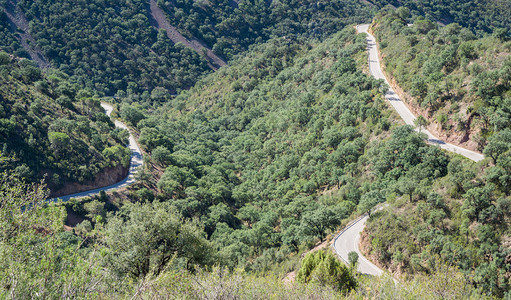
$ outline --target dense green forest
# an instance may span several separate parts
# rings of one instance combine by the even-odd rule
[[[24,50],[19,42],[16,37],[10,26],[8,18],[3,9],[0,13],[0,50],[13,54],[18,57],[29,58],[28,53]]]
[[[58,71],[44,73],[29,60],[14,58],[4,52],[0,52],[0,137],[1,153],[11,159],[2,162],[0,170],[11,170],[20,177],[28,181],[40,181],[46,173],[50,176],[45,180],[54,191],[67,182],[76,182],[83,183],[94,178],[100,171],[108,167],[129,164],[130,153],[124,146],[127,139],[127,132],[114,129],[113,123],[104,113],[99,101],[89,91],[67,81],[68,76]]]
[[[368,237],[370,241],[369,251],[386,267],[402,274],[414,274],[418,273],[429,274],[436,271],[435,259],[439,259],[459,268],[474,285],[487,293],[500,297],[509,295],[510,283],[508,275],[511,269],[509,238],[511,233],[508,226],[511,206],[510,190],[506,180],[509,169],[502,162],[507,159],[503,157],[495,167],[484,164],[474,164],[455,159],[449,163],[447,176],[434,182],[431,189],[424,190],[419,187],[396,186],[389,208],[371,218],[367,228]]]
[[[509,220],[511,213],[511,138],[510,121],[511,51],[506,14],[492,17],[503,2],[400,2],[413,10],[384,8],[372,24],[387,70],[408,95],[412,104],[448,135],[460,135],[459,143],[473,142],[488,158],[476,163],[427,143],[427,136],[404,124],[385,101],[386,83],[367,74],[366,36],[356,34],[353,24],[370,21],[375,8],[362,1],[262,1],[256,0],[224,1],[157,1],[171,23],[186,36],[199,39],[230,63],[213,73],[203,55],[170,40],[164,31],[153,28],[148,1],[133,0],[51,1],[17,1],[29,21],[30,32],[54,68],[40,70],[28,57],[5,14],[0,14],[0,229],[0,298],[209,299],[270,299],[293,298],[324,299],[477,299],[510,297],[511,254]],[[129,187],[96,196],[55,203],[46,201],[50,192],[70,182],[85,183],[105,169],[129,165],[128,131],[117,129],[100,107],[100,95],[115,103],[113,115],[129,124],[144,152],[144,164]],[[372,214],[361,240],[366,252],[382,266],[400,276],[398,285],[389,275],[373,279],[357,273],[357,257],[352,255],[346,265],[328,250],[308,251],[327,242],[340,227],[384,201],[389,206]],[[465,3],[484,8],[466,19]],[[458,22],[442,27],[427,18]]]
[[[393,196],[396,191],[417,190],[427,194],[437,180],[445,180],[451,158],[435,147],[427,145],[424,137],[407,126],[400,126],[382,100],[383,84],[357,70],[357,65],[365,62],[365,40],[363,36],[356,36],[350,27],[319,45],[310,44],[304,45],[281,38],[272,40],[252,50],[249,55],[233,62],[231,67],[225,68],[203,80],[190,90],[137,123],[140,133],[140,143],[151,156],[152,161],[165,170],[156,183],[157,194],[148,192],[152,181],[148,179],[131,196],[141,200],[157,199],[173,205],[186,219],[200,219],[214,252],[223,265],[252,272],[269,270],[277,263],[312,245],[334,230],[352,213],[363,212]]]
[[[511,4],[509,1],[493,0],[447,0],[439,1],[417,0],[369,0],[380,8],[390,4],[397,7],[404,6],[410,9],[414,15],[421,15],[432,21],[439,21],[445,24],[453,23],[457,23],[478,33],[491,32],[495,30],[503,32],[511,30]]]
[[[176,90],[191,87],[198,77],[209,70],[205,60],[192,50],[172,43],[168,38],[150,25],[148,17],[146,1],[67,1],[18,1],[18,5],[25,14],[30,24],[30,31],[45,55],[49,58],[53,66],[70,75],[76,75],[82,85],[108,95],[114,95],[118,90],[130,94],[142,94],[143,91],[147,91],[144,97],[149,98],[152,90],[158,87],[157,91],[174,93]]]
[[[455,23],[440,28],[432,22],[418,18],[413,27],[408,27],[404,19],[392,11],[386,11],[378,16],[372,28],[378,40],[386,70],[408,94],[414,98],[408,101],[426,113],[430,120],[442,131],[457,137],[456,141],[460,143],[473,144],[477,150],[482,151],[495,135],[506,135],[502,130],[509,130],[511,118],[509,109],[511,101],[511,40],[504,35],[495,34],[478,39],[469,31]],[[504,151],[491,147],[485,150],[485,154],[495,159],[497,154]]]
[[[180,95],[170,104],[137,123],[140,133],[140,143],[156,163],[164,167],[165,171],[157,183],[158,199],[171,202],[186,218],[199,218],[204,224],[208,238],[215,242],[226,264],[232,267],[241,266],[248,270],[265,270],[277,258],[298,250],[300,245],[314,243],[333,230],[354,211],[363,193],[377,188],[369,185],[361,186],[365,180],[356,176],[364,164],[362,157],[370,140],[387,135],[392,122],[381,98],[382,83],[358,71],[353,56],[363,58],[365,46],[363,36],[355,37],[353,29],[347,29],[318,45],[297,43],[283,38],[278,38],[253,49],[250,54],[234,62],[232,67],[222,69]],[[334,197],[327,191],[337,190]]]
[[[387,72],[393,76],[404,90],[414,96],[413,101],[446,131],[470,136],[489,159],[476,164],[458,159],[451,159],[446,168],[447,176],[428,182],[428,189],[420,184],[423,180],[414,173],[407,174],[403,182],[387,191],[390,207],[372,217],[367,228],[369,251],[386,267],[396,272],[407,274],[435,272],[435,262],[438,258],[462,270],[475,286],[490,294],[502,297],[508,294],[511,283],[507,275],[511,270],[511,249],[508,244],[509,236],[510,196],[508,156],[511,145],[511,132],[509,128],[510,75],[511,59],[509,45],[506,36],[495,35],[477,39],[471,32],[454,23],[441,28],[427,20],[419,19],[409,28],[403,18],[406,14],[404,10],[385,10],[376,17],[372,28],[379,42]]]
[[[82,235],[63,230],[64,209],[55,204],[43,205],[46,194],[43,187],[35,185],[27,185],[14,176],[1,172],[0,177],[0,194],[2,201],[0,207],[0,260],[0,297],[5,298],[154,299],[329,299],[359,299],[364,298],[407,299],[411,298],[434,299],[441,297],[456,299],[485,299],[483,295],[469,285],[465,278],[454,268],[445,266],[432,276],[422,276],[396,285],[391,278],[378,278],[354,277],[351,271],[328,253],[307,254],[300,268],[301,279],[296,283],[285,283],[275,274],[254,275],[239,270],[231,271],[219,267],[209,268],[197,268],[193,271],[164,267],[158,275],[137,277],[135,270],[158,270],[162,262],[175,262],[185,256],[189,250],[207,250],[207,242],[200,235],[196,224],[181,219],[176,212],[167,205],[160,203],[126,205],[118,217],[114,217],[103,227]],[[150,257],[137,261],[132,255],[151,248]],[[93,240],[102,240],[96,245],[90,245]],[[29,204],[32,209],[24,210]],[[80,232],[78,226],[74,232]]]
[[[300,263],[300,254],[333,231],[352,214],[364,211],[385,200],[395,186],[429,188],[431,183],[447,174],[450,157],[437,148],[427,145],[423,136],[408,126],[401,126],[383,100],[384,84],[359,71],[366,60],[364,35],[355,35],[353,28],[349,27],[321,43],[304,43],[280,38],[271,40],[253,49],[250,54],[202,80],[193,88],[151,114],[144,113],[135,105],[120,105],[119,113],[140,130],[140,141],[154,163],[165,168],[157,183],[157,195],[148,190],[152,181],[146,169],[139,175],[140,183],[132,190],[130,199],[113,212],[106,213],[105,207],[115,201],[113,195],[49,205],[41,202],[46,196],[44,187],[23,184],[14,174],[1,173],[0,198],[11,200],[0,206],[0,226],[4,229],[0,238],[0,278],[2,294],[39,297],[140,298],[216,298],[220,295],[234,295],[243,298],[279,298],[286,297],[337,298],[384,297],[388,294],[403,298],[411,296],[435,298],[441,295],[457,298],[484,298],[456,268],[438,262],[435,275],[422,275],[396,286],[390,278],[363,278],[354,273],[355,265],[345,266],[327,251],[308,254]],[[64,231],[63,221],[68,211],[80,210],[82,205],[88,218],[70,231]],[[283,272],[298,271],[297,282],[286,285],[281,281]]]
[[[136,0],[110,1],[21,1],[16,4],[27,17],[32,35],[45,56],[49,58],[52,65],[70,75],[76,75],[76,82],[107,95],[141,97],[143,101],[150,99],[161,101],[169,98],[169,94],[191,87],[203,75],[210,71],[202,55],[180,44],[174,44],[161,32],[152,26],[147,1]],[[257,1],[253,0],[231,1],[161,1],[157,3],[167,14],[169,22],[186,36],[201,40],[220,56],[230,59],[248,49],[250,45],[259,43],[273,37],[288,37],[305,36],[309,38],[324,38],[350,24],[370,21],[373,8],[362,1],[339,0],[326,2],[309,1]],[[509,17],[501,13],[495,15],[490,13],[510,11],[503,1],[479,4],[474,1],[445,3],[430,6],[429,2],[418,4],[414,1],[404,4],[419,14],[425,14],[434,20],[444,19],[447,11],[457,13],[459,17],[448,15],[447,19],[476,30],[490,31],[498,27],[509,27]],[[25,58],[28,54],[17,42],[4,14],[0,15],[1,47],[8,52]],[[464,16],[471,13],[474,5],[481,6],[480,13],[469,18]],[[375,2],[382,6],[388,2]],[[8,2],[4,1],[0,5],[4,6]]]
[[[205,59],[199,54],[180,44],[173,44],[164,33],[151,26],[148,1],[135,0],[111,1],[96,0],[92,1],[30,1],[20,0],[17,4],[25,14],[30,24],[30,32],[44,53],[55,67],[70,75],[75,75],[81,84],[106,95],[133,96],[141,97],[143,101],[150,99],[162,100],[177,91],[191,87],[201,76],[210,72]],[[270,9],[265,1],[240,1],[239,8],[235,9],[227,5],[228,1],[197,2],[189,1],[176,1],[176,11],[171,3],[160,3],[169,13],[171,23],[175,23],[186,34],[196,35],[212,46],[216,52],[229,58],[247,49],[249,45],[266,40],[271,36],[295,35],[306,32],[319,36],[336,32],[348,24],[370,21],[368,6],[357,2],[339,0],[326,5],[313,1],[273,4]],[[12,51],[23,51],[12,47],[13,41],[9,39],[1,39],[0,46]]]
[[[186,0],[170,1],[159,0],[158,5],[163,8],[172,24],[189,36],[198,38],[206,43],[218,54],[229,59],[249,46],[273,37],[285,37],[305,36],[309,38],[324,38],[348,25],[370,21],[370,12],[368,4],[357,1],[338,0],[321,2],[308,0],[304,1],[271,1],[253,0],[231,1],[227,0],[201,1]]]

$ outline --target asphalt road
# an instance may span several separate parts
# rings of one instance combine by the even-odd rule
[[[337,254],[344,262],[348,263],[348,253],[354,251],[359,255],[358,264],[358,271],[364,274],[376,276],[382,275],[385,272],[373,264],[366,258],[362,254],[359,249],[360,234],[363,230],[366,222],[369,217],[365,214],[349,225],[338,234],[334,240],[333,246]],[[366,33],[367,37],[369,66],[370,73],[377,79],[382,79],[390,86],[389,82],[382,72],[379,59],[375,37],[368,33],[369,24],[357,25],[357,31],[360,33]],[[458,146],[447,143],[437,138],[428,131],[423,129],[422,132],[427,134],[429,143],[436,145],[445,150],[457,153],[474,161],[479,161],[485,158],[479,153],[462,148]],[[404,120],[406,124],[413,126],[416,118],[406,105],[402,101],[396,93],[391,88],[385,95],[385,97],[400,116]]]
[[[358,260],[358,272],[363,274],[376,276],[380,276],[385,272],[376,266],[363,256],[358,247],[360,239],[360,234],[363,230],[366,222],[369,217],[367,214],[365,214],[359,218],[349,225],[339,234],[337,236],[334,241],[334,248],[339,257],[348,265],[348,254],[353,251],[357,253],[359,257]]]
[[[358,25],[356,30],[360,33],[367,33],[367,38],[369,57],[369,69],[371,74],[378,79],[383,79],[390,87],[390,85],[387,79],[384,75],[381,69],[375,37],[367,32],[369,27],[368,23],[363,25]],[[423,129],[421,132],[427,134],[429,143],[432,144],[437,145],[441,148],[451,152],[457,153],[474,161],[479,161],[484,159],[484,155],[452,144],[447,143],[436,137],[427,130]],[[385,95],[385,97],[404,121],[407,124],[413,126],[416,118],[391,87]]]
[[[96,195],[101,191],[108,191],[116,189],[127,186],[135,182],[134,176],[137,172],[139,167],[143,165],[143,159],[141,151],[134,137],[130,131],[129,140],[129,144],[128,146],[132,152],[131,156],[129,172],[127,176],[122,180],[115,184],[101,188],[96,189],[78,193],[62,196],[56,198],[48,199],[50,201],[56,201],[59,199],[66,201],[70,200],[72,198],[79,198]],[[101,105],[105,110],[105,112],[109,117],[114,108],[109,104],[107,103],[101,103]],[[123,123],[119,121],[115,120],[114,122],[116,127],[128,130],[129,131],[128,127]]]

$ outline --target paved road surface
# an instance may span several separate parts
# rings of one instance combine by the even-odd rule
[[[119,182],[115,184],[105,187],[92,190],[50,199],[50,201],[56,201],[57,199],[61,199],[66,202],[72,198],[79,198],[96,195],[101,191],[108,191],[116,189],[127,186],[135,182],[134,176],[137,172],[139,167],[143,165],[143,160],[141,151],[134,137],[130,131],[129,140],[129,147],[132,153],[131,158],[129,171],[128,176]],[[106,113],[109,117],[114,108],[109,104],[105,103],[101,103],[101,105],[105,110]],[[116,127],[125,129],[129,130],[126,125],[119,121],[115,120],[114,122]]]
[[[379,276],[383,274],[384,272],[364,257],[360,251],[358,246],[360,239],[360,234],[363,230],[366,222],[369,217],[365,214],[346,227],[335,237],[333,246],[336,252],[344,262],[348,263],[348,252],[355,251],[359,256],[359,260],[358,271],[364,274]],[[357,25],[357,32],[367,34],[367,38],[369,57],[369,71],[376,79],[383,79],[386,83],[390,85],[383,73],[381,69],[376,43],[375,37],[368,33],[369,24]],[[447,143],[439,139],[426,130],[421,130],[428,135],[428,143],[437,145],[441,148],[449,151],[457,153],[474,161],[478,161],[484,159],[483,155],[479,153],[462,148],[458,146]],[[394,91],[391,89],[386,93],[385,97],[405,122],[407,125],[414,125],[415,116],[413,114]]]
[[[359,257],[358,262],[358,271],[363,274],[378,276],[381,276],[384,272],[379,268],[372,263],[363,256],[358,247],[360,239],[360,234],[363,230],[366,222],[369,217],[367,214],[365,214],[359,218],[349,225],[335,238],[334,243],[334,248],[341,259],[348,265],[348,254],[353,251],[357,253]]]
[[[369,24],[365,24],[363,25],[358,25],[356,30],[360,33],[362,32],[367,34],[368,49],[369,55],[369,69],[371,74],[378,79],[383,79],[386,83],[390,85],[383,73],[381,69],[376,43],[375,37],[368,33]],[[436,137],[427,130],[422,129],[422,132],[428,134],[428,142],[431,144],[437,145],[441,148],[464,156],[474,161],[479,161],[484,159],[484,155],[458,146],[447,143]],[[416,118],[406,105],[401,100],[397,94],[390,88],[385,97],[390,103],[400,116],[404,120],[406,124],[413,126]]]

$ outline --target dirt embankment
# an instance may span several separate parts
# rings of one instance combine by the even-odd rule
[[[438,138],[446,142],[474,151],[479,152],[478,145],[472,138],[478,131],[457,131],[455,122],[453,120],[449,120],[449,124],[454,128],[448,131],[443,130],[442,126],[429,114],[428,110],[421,108],[411,95],[402,89],[397,82],[397,81],[390,73],[386,71],[386,66],[384,62],[382,54],[379,49],[379,43],[377,42],[378,55],[380,60],[381,68],[391,87],[395,92],[415,115],[420,115],[427,119],[429,124],[426,128],[427,130]],[[371,26],[368,31],[374,35],[374,33]]]
[[[65,183],[63,187],[54,191],[50,186],[51,192],[50,197],[56,197],[78,193],[91,190],[108,186],[116,183],[124,179],[128,175],[129,169],[121,165],[118,166],[107,168],[98,174],[95,179],[81,184],[73,182],[74,183]]]
[[[205,54],[208,64],[211,68],[215,70],[227,64],[224,60],[215,54],[211,49],[207,48],[203,42],[195,38],[188,39],[179,32],[176,27],[172,26],[164,13],[161,9],[157,4],[156,0],[150,0],[149,6],[150,12],[152,19],[152,25],[159,29],[164,29],[167,33],[168,38],[174,43],[182,43],[183,45],[192,49],[202,56]]]
[[[368,234],[366,230],[367,229],[364,229],[361,234],[359,244],[359,249],[363,256],[367,258],[375,265],[379,268],[383,270],[386,270],[392,273],[392,270],[388,270],[385,266],[383,266],[376,255],[371,255],[369,250],[370,248],[370,242]]]
[[[49,68],[50,64],[48,60],[44,55],[41,50],[37,45],[35,40],[30,33],[29,28],[29,23],[24,14],[19,8],[14,0],[10,0],[6,2],[5,12],[11,24],[13,32],[19,30],[18,37],[19,40],[24,49],[28,52],[32,60],[38,64],[42,68]]]

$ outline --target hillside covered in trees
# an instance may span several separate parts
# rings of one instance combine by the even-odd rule
[[[407,126],[400,126],[382,101],[382,94],[385,90],[381,83],[357,71],[357,64],[365,64],[365,41],[362,35],[355,37],[351,28],[316,46],[301,47],[282,39],[273,40],[252,51],[250,56],[234,62],[232,66],[210,76],[169,104],[137,123],[141,133],[140,141],[155,163],[165,170],[156,185],[158,193],[146,194],[149,183],[132,194],[140,199],[149,196],[171,204],[186,218],[197,218],[203,222],[206,235],[218,253],[220,261],[232,268],[241,266],[251,272],[269,270],[276,263],[323,239],[350,215],[366,211],[378,203],[411,194],[416,200],[434,199],[440,204],[449,201],[441,186],[453,176],[453,166],[460,166],[464,160],[444,153],[437,148],[426,144],[425,138]],[[500,292],[479,284],[477,278],[467,274],[466,281],[483,288],[485,293]],[[503,262],[496,269],[506,271],[510,264]],[[339,41],[347,41],[347,47],[338,50]],[[492,245],[502,245],[500,240],[490,238]],[[285,61],[283,65],[272,65],[273,61]],[[343,56],[351,52],[355,61]],[[439,271],[437,264],[430,272]],[[480,168],[475,174],[482,176]],[[256,62],[259,68],[251,67]]]
[[[104,113],[99,101],[87,90],[80,89],[78,85],[69,83],[67,75],[57,71],[44,73],[29,60],[14,58],[4,52],[0,52],[0,137],[1,153],[11,159],[2,162],[0,169],[13,171],[18,176],[30,182],[38,182],[47,174],[46,181],[54,192],[68,182],[84,183],[94,179],[101,171],[118,166],[128,167],[130,154],[124,146],[127,139],[127,132],[114,129],[114,124]]]
[[[372,28],[380,44],[380,49],[387,72],[406,93],[407,101],[431,121],[431,129],[453,141],[480,151],[486,149],[484,153],[494,159],[505,150],[497,146],[498,141],[508,141],[511,117],[509,109],[511,101],[511,40],[505,35],[496,34],[478,39],[471,32],[457,24],[440,27],[429,21],[418,18],[413,27],[406,26],[406,21],[393,11],[386,11],[378,16]]]
[[[20,43],[16,37],[9,23],[9,20],[4,10],[0,11],[0,40],[1,42],[0,49],[6,52],[14,55],[18,57],[29,58],[28,54],[22,47]]]
[[[106,1],[17,1],[5,0],[0,2],[0,6],[15,5],[23,12],[30,26],[29,30],[37,44],[53,66],[70,75],[74,75],[79,83],[111,97],[119,92],[118,96],[133,95],[140,96],[144,100],[150,99],[153,94],[171,94],[190,87],[203,75],[210,71],[202,52],[198,53],[182,44],[173,44],[163,31],[152,26],[153,21],[149,9],[149,2],[140,0]],[[158,2],[168,13],[170,22],[190,38],[200,38],[218,54],[230,58],[247,49],[252,44],[264,41],[273,36],[304,34],[320,36],[324,33],[334,33],[350,23],[370,21],[369,7],[362,3],[337,0],[330,4],[318,4],[313,1],[286,3],[277,2],[269,6],[266,1],[242,0],[237,8],[228,5],[229,1],[181,2]],[[19,55],[25,53],[7,31],[14,31],[4,16],[0,14],[0,29],[8,38],[0,40],[0,47],[7,51],[17,51]]]
[[[314,243],[335,228],[355,210],[363,192],[372,190],[371,186],[360,187],[365,180],[357,177],[364,163],[361,159],[371,140],[388,135],[392,122],[381,98],[382,83],[358,71],[354,57],[364,58],[365,40],[361,37],[355,37],[353,29],[346,29],[320,45],[310,44],[303,45],[283,38],[275,39],[252,50],[250,54],[234,62],[231,67],[223,69],[200,82],[197,86],[177,97],[173,103],[165,106],[136,125],[140,132],[140,143],[151,156],[154,162],[164,167],[164,173],[158,180],[156,197],[162,201],[170,201],[186,218],[198,218],[204,223],[207,236],[216,243],[226,263],[232,267],[243,266],[247,269],[264,270],[278,257],[297,251],[300,245]],[[335,195],[327,191],[336,190]]]
[[[474,285],[487,293],[502,297],[509,293],[510,283],[508,274],[511,270],[511,249],[509,245],[510,188],[508,184],[509,167],[507,162],[511,145],[508,108],[511,99],[510,82],[511,66],[510,43],[505,36],[495,34],[478,39],[470,31],[456,24],[440,27],[429,21],[418,18],[412,26],[407,26],[403,10],[385,10],[377,16],[372,28],[379,42],[386,69],[408,96],[413,106],[429,118],[439,132],[456,137],[460,143],[472,144],[487,156],[486,160],[476,164],[458,159],[452,159],[447,166],[447,175],[432,182],[430,188],[424,189],[415,183],[422,182],[413,174],[408,175],[403,185],[398,185],[389,191],[388,200],[390,207],[372,217],[367,228],[366,252],[376,258],[384,267],[401,274],[431,273],[436,271],[435,261],[439,258],[460,269]]]
[[[201,1],[186,0],[170,1],[159,0],[158,4],[167,14],[169,21],[186,35],[200,39],[210,46],[217,54],[230,59],[253,44],[265,41],[271,37],[284,37],[293,38],[297,36],[304,36],[308,38],[324,38],[338,31],[347,25],[370,21],[370,8],[367,4],[357,1],[336,0],[332,1],[263,1],[253,0],[231,1],[227,0]]]
[[[424,189],[446,175],[450,157],[437,148],[426,144],[424,138],[410,127],[401,125],[383,101],[384,84],[359,71],[366,61],[365,38],[349,27],[321,43],[300,43],[281,38],[271,40],[253,49],[250,54],[202,80],[193,88],[151,114],[146,113],[130,122],[140,130],[140,143],[150,155],[150,160],[166,170],[158,178],[156,195],[148,189],[152,180],[142,172],[140,185],[131,191],[131,199],[109,214],[103,209],[112,203],[114,196],[103,195],[92,201],[45,205],[40,201],[46,197],[43,187],[24,185],[13,175],[2,174],[0,193],[12,200],[0,207],[0,225],[5,229],[0,238],[0,281],[3,287],[0,293],[19,296],[115,298],[140,297],[185,297],[199,298],[235,295],[241,298],[267,298],[270,291],[275,297],[352,298],[373,297],[384,294],[429,296],[442,295],[483,297],[457,269],[438,263],[438,275],[418,277],[401,285],[395,285],[391,279],[364,278],[356,275],[351,267],[345,266],[327,251],[310,254],[299,264],[299,254],[334,230],[352,214],[363,211],[385,200],[392,187],[418,185],[411,177]],[[64,231],[63,221],[68,210],[78,210],[84,202],[88,218],[71,231]],[[284,285],[281,280],[282,272],[298,271],[297,282]],[[127,105],[121,105],[119,115],[126,115]],[[29,204],[32,208],[25,212],[22,208]]]
[[[369,0],[381,9],[389,4],[396,7],[403,6],[411,10],[414,15],[421,15],[432,21],[438,21],[444,24],[457,23],[475,32],[480,33],[498,31],[503,32],[511,30],[511,4],[509,1],[493,0],[485,0],[481,1],[473,0],[451,0],[435,1],[413,0]]]
[[[391,278],[375,278],[353,277],[350,270],[329,254],[322,252],[307,255],[300,269],[307,279],[294,283],[285,283],[278,277],[272,274],[256,275],[237,270],[233,272],[219,267],[208,269],[196,268],[193,272],[177,268],[165,268],[156,276],[136,277],[138,273],[129,273],[130,279],[123,279],[119,274],[126,275],[127,267],[140,270],[159,268],[161,262],[169,257],[153,252],[153,257],[128,264],[122,264],[128,256],[117,256],[115,245],[124,246],[116,242],[130,236],[133,242],[137,238],[138,245],[154,247],[155,243],[164,244],[171,250],[190,250],[189,243],[198,247],[205,242],[197,233],[196,225],[180,219],[167,206],[159,204],[154,205],[148,204],[125,207],[122,218],[111,219],[106,228],[89,233],[84,240],[63,229],[62,218],[66,211],[54,204],[43,206],[41,201],[47,197],[42,187],[23,183],[14,176],[1,172],[0,177],[0,195],[11,199],[0,207],[0,225],[3,230],[0,236],[0,257],[2,261],[0,268],[1,297],[81,298],[88,299],[108,298],[113,299],[221,299],[226,298],[249,299],[265,299],[269,297],[277,299],[301,298],[314,299],[354,299],[392,296],[401,299],[412,297],[432,299],[439,297],[482,299],[487,298],[469,285],[463,276],[453,268],[445,267],[438,273],[431,276],[422,276],[396,285]],[[86,247],[91,242],[105,236],[105,246]],[[169,260],[173,263],[184,254],[180,253]],[[129,224],[123,222],[119,219],[136,220]],[[129,236],[137,228],[142,230]],[[31,210],[22,210],[30,204]],[[153,228],[150,233],[143,228]]]
[[[461,16],[466,11],[446,0],[428,11],[429,3],[409,2],[413,15],[405,8],[395,11],[387,6],[372,23],[386,67],[416,110],[428,118],[432,128],[463,145],[482,151],[488,158],[476,163],[428,144],[427,137],[404,123],[383,99],[388,87],[368,74],[366,36],[355,34],[354,23],[369,22],[375,9],[364,1],[261,1],[257,0],[157,1],[168,22],[185,37],[205,43],[204,53],[170,41],[166,30],[157,30],[148,1],[134,0],[50,1],[0,0],[1,7],[17,5],[16,15],[27,17],[28,33],[14,27],[6,13],[0,19],[0,65],[0,298],[198,298],[238,298],[387,299],[428,298],[479,299],[511,296],[511,250],[508,223],[511,212],[509,103],[511,66],[505,14],[489,25],[490,13],[484,10],[468,19],[468,28],[453,23],[442,28],[426,18],[453,20],[441,6],[448,6]],[[144,165],[129,188],[66,202],[47,203],[49,193],[41,179],[47,173],[45,183],[53,192],[67,183],[86,183],[104,170],[128,167],[127,131],[117,129],[100,107],[100,95],[115,103],[113,115],[129,124],[144,152]],[[361,214],[386,201],[389,206],[372,215],[362,239],[366,255],[400,277],[397,285],[391,277],[369,278],[356,273],[356,259],[345,265],[328,250],[308,251],[327,242],[337,230]],[[52,66],[42,70],[25,58],[30,56],[19,39],[29,33]],[[213,73],[206,59],[208,48],[229,62]]]

